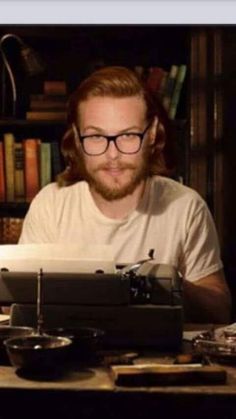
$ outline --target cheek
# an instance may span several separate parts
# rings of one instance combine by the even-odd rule
[[[83,157],[85,167],[87,170],[88,171],[92,171],[96,169],[101,163],[104,163],[104,159],[103,159],[99,157],[92,157],[85,155]]]

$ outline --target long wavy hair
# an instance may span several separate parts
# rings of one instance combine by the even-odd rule
[[[74,133],[72,126],[74,124],[79,125],[79,107],[80,103],[85,101],[92,97],[108,97],[121,98],[137,96],[142,97],[146,104],[146,117],[147,121],[151,121],[156,115],[159,121],[153,153],[149,156],[148,176],[157,175],[155,174],[169,176],[173,173],[175,166],[175,161],[172,140],[172,128],[166,112],[160,102],[159,98],[152,92],[148,90],[143,82],[135,72],[125,67],[111,66],[101,68],[93,73],[81,83],[75,91],[70,97],[68,103],[68,113],[67,117],[68,127],[62,139],[61,149],[66,165],[65,170],[57,176],[57,181],[60,186],[67,186],[79,181],[83,180],[83,171],[81,162],[81,158],[76,147]]]

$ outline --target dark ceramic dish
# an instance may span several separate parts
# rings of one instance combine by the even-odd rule
[[[40,372],[49,370],[60,367],[64,362],[68,353],[68,349],[72,342],[68,337],[44,336],[36,335],[34,336],[21,337],[8,339],[4,341],[9,359],[11,363],[14,367],[29,371]]]
[[[67,328],[62,328],[58,327],[60,328],[46,329],[43,333],[53,336],[61,336],[66,337],[72,340],[72,344],[70,348],[71,356],[72,354],[73,361],[84,362],[91,361],[96,359],[98,355],[98,351],[102,349],[103,339],[105,334],[103,330],[95,328],[89,327]]]
[[[10,338],[26,336],[34,335],[35,331],[33,328],[27,327],[2,325],[1,327],[0,325],[0,363],[5,364],[9,364],[9,361],[5,346],[3,343],[6,340]]]

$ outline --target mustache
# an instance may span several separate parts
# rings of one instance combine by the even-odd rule
[[[114,164],[108,163],[101,163],[96,167],[96,171],[102,170],[106,170],[115,169],[120,170],[129,169],[134,170],[135,168],[135,166],[133,164],[129,163],[118,163]]]

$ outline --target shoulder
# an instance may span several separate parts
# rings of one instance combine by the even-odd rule
[[[167,205],[185,207],[192,207],[199,208],[206,207],[206,203],[203,198],[199,194],[199,193],[193,189],[174,180],[166,177],[160,176],[154,176],[151,181],[152,195],[156,197],[159,202],[161,201]]]
[[[48,214],[49,217],[53,214],[58,214],[66,208],[70,208],[71,206],[76,204],[76,202],[81,201],[81,196],[84,196],[86,190],[86,186],[85,182],[78,182],[72,185],[68,186],[59,187],[57,183],[54,182],[47,185],[41,189],[31,202],[30,207],[30,213],[39,214],[41,213]]]
[[[78,182],[72,185],[68,186],[64,186],[60,187],[56,182],[52,182],[47,185],[40,190],[34,199],[33,202],[37,201],[41,201],[50,199],[57,200],[64,199],[67,197],[72,196],[78,193],[82,192],[85,187],[85,182]]]

